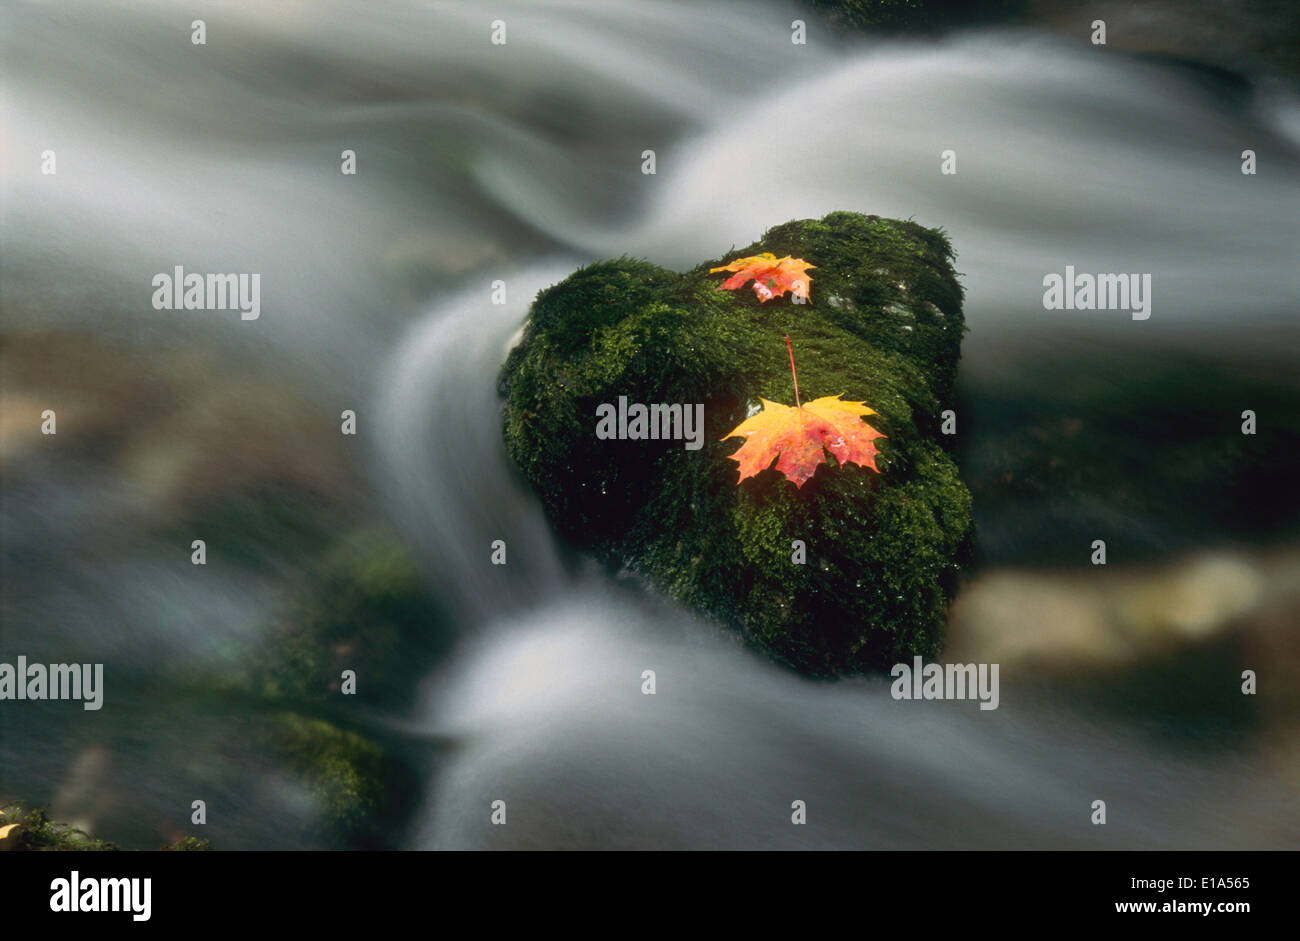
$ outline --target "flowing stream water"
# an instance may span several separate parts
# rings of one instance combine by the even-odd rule
[[[1235,84],[1026,31],[975,32],[933,42],[833,38],[814,31],[806,47],[789,42],[790,4],[500,3],[489,13],[473,3],[211,2],[197,12],[162,3],[14,3],[0,11],[0,73],[3,77],[3,305],[6,333],[54,326],[144,347],[203,348],[281,369],[330,416],[352,406],[367,424],[367,485],[418,556],[462,643],[429,678],[407,727],[460,742],[436,764],[406,846],[1232,847],[1276,844],[1275,821],[1294,818],[1293,797],[1260,777],[1250,749],[1157,746],[1121,724],[1101,722],[1037,690],[1006,688],[994,713],[967,703],[895,703],[881,679],[812,684],[775,667],[668,600],[567,557],[503,452],[497,372],[536,292],[592,259],[629,254],[681,269],[758,238],[769,225],[843,209],[907,218],[948,231],[967,290],[967,375],[996,375],[1005,346],[1029,336],[1087,351],[1213,337],[1214,348],[1266,349],[1295,328],[1298,106],[1284,86]],[[112,518],[116,484],[50,474],[5,506],[4,550],[11,570],[44,546],[48,566],[5,588],[6,647],[66,635],[124,669],[146,672],[162,658],[196,658],[275,596],[275,583],[177,577],[143,561],[52,554],[50,540]],[[262,274],[262,319],[243,324],[236,313],[153,311],[151,277],[172,267]],[[1044,312],[1041,277],[1070,263],[1079,271],[1152,273],[1152,319],[1138,323],[1122,312]],[[139,707],[129,711],[138,730],[115,760],[149,783],[171,775],[187,736]],[[11,721],[0,744],[7,784],[51,781],[66,768],[68,742],[44,742]],[[251,799],[232,803],[227,845],[265,845],[279,804]],[[1101,796],[1120,826],[1090,827],[1089,804]],[[162,786],[143,782],[121,807],[146,807]],[[1242,176],[1239,153],[1250,147],[1269,172]],[[509,565],[485,565],[492,539],[508,541]],[[508,801],[509,826],[486,825],[494,799]],[[789,826],[794,799],[808,801],[809,826]],[[58,176],[41,175],[38,154],[57,151]],[[939,174],[940,152],[957,151],[957,175]],[[357,151],[357,175],[339,173],[341,150]],[[493,18],[507,21],[507,44],[488,42]],[[202,15],[208,43],[191,44],[191,20]],[[641,174],[642,150],[656,150],[657,174]],[[493,280],[506,281],[508,304],[490,303]],[[640,694],[645,669],[657,672],[657,695]]]

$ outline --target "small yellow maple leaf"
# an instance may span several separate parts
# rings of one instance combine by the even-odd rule
[[[719,285],[719,290],[735,290],[753,278],[753,288],[760,301],[764,303],[771,298],[783,296],[787,291],[804,303],[808,299],[811,280],[806,271],[816,267],[803,260],[786,256],[778,260],[773,253],[767,252],[758,255],[734,260],[726,265],[710,269],[710,274],[722,271],[737,272]]]

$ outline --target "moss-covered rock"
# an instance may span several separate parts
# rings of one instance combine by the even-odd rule
[[[355,702],[386,709],[405,709],[413,703],[417,683],[432,662],[447,651],[451,641],[435,599],[425,585],[411,554],[385,529],[365,529],[343,539],[318,561],[318,574],[301,599],[277,621],[265,644],[248,659],[249,689],[268,699],[338,701],[342,672],[349,669],[357,675]]]
[[[911,223],[842,212],[774,227],[758,242],[681,274],[627,258],[592,264],[538,295],[522,338],[502,372],[506,445],[562,534],[614,566],[628,566],[686,603],[740,628],[749,639],[806,673],[826,675],[886,667],[903,657],[938,653],[944,613],[970,536],[970,498],[938,431],[953,388],[964,324],[950,246],[943,233]],[[764,398],[793,405],[794,394],[784,336],[793,340],[802,400],[841,393],[878,411],[870,422],[889,437],[880,443],[879,474],[857,465],[836,466],[833,457],[799,490],[772,469],[737,487],[736,439],[722,440]],[[601,440],[595,435],[597,407],[623,397],[638,403],[704,403],[704,448],[688,451],[679,440]],[[810,303],[759,302],[751,290],[723,291],[709,267],[764,251],[814,263]],[[806,565],[792,562],[792,541],[806,543]]]
[[[262,709],[282,707],[259,731],[259,746],[285,759],[313,795],[320,837],[335,845],[359,848],[389,848],[418,796],[420,770],[399,736],[386,734],[370,714],[404,710],[414,702],[417,685],[432,663],[449,648],[451,637],[410,553],[385,529],[364,529],[343,539],[320,558],[318,573],[302,597],[287,609],[262,644],[249,653],[224,692],[228,700],[252,702]],[[344,670],[355,673],[355,690],[345,694],[340,687]]]

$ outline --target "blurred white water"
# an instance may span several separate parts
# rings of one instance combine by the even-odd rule
[[[1253,761],[1220,752],[1216,761],[1161,751],[1118,728],[1068,713],[1039,696],[1004,685],[1000,709],[980,712],[976,703],[893,701],[883,679],[812,685],[746,653],[667,605],[619,597],[609,588],[591,583],[527,618],[501,623],[430,680],[427,709],[441,730],[458,738],[457,752],[433,783],[426,813],[410,842],[412,848],[1182,848],[1294,846],[1293,813],[1287,793],[1250,777]],[[1112,826],[1094,827],[1088,820],[1093,800],[1106,799]],[[507,827],[489,824],[492,801],[506,801]],[[793,801],[807,804],[807,826],[791,826]],[[655,670],[656,695],[640,692],[645,670]]]
[[[508,473],[498,432],[496,394],[474,376],[493,373],[533,291],[573,267],[563,260],[517,276],[527,288],[516,308],[491,304],[477,292],[451,300],[410,332],[386,370],[382,474],[395,516],[434,567],[430,574],[471,629],[468,645],[429,678],[416,725],[458,742],[432,781],[427,807],[408,844],[414,848],[846,848],[1111,847],[1178,848],[1288,846],[1296,839],[1288,794],[1255,774],[1258,758],[1237,752],[1224,739],[1204,743],[1214,756],[1157,751],[1135,731],[1074,714],[1037,690],[1006,686],[997,711],[980,711],[974,702],[894,702],[884,680],[816,684],[795,678],[724,638],[716,626],[595,572],[562,572],[540,511]],[[1123,826],[1099,829],[1088,822],[1089,807],[1100,795],[1123,816]],[[501,537],[510,549],[506,567],[484,564],[491,541]],[[794,799],[812,807],[806,829],[788,823]],[[491,826],[489,806],[506,800],[509,826]],[[642,695],[645,670],[655,672],[656,695]]]
[[[1285,804],[1245,755],[1156,753],[1127,735],[1010,689],[994,714],[961,703],[894,703],[881,683],[805,684],[719,637],[714,627],[593,573],[565,574],[538,506],[508,467],[499,435],[497,370],[535,292],[592,258],[628,253],[680,268],[757,239],[769,225],[843,209],[911,218],[949,231],[968,292],[969,352],[996,358],[998,333],[1044,328],[1041,279],[1048,271],[1151,272],[1156,288],[1148,334],[1229,322],[1239,328],[1294,322],[1299,169],[1289,91],[1253,110],[1182,74],[1027,33],[986,33],[930,44],[833,41],[815,33],[806,48],[789,44],[787,4],[589,3],[555,3],[205,3],[201,14],[169,3],[7,3],[0,14],[3,329],[62,326],[140,344],[199,345],[282,364],[309,383],[331,417],[346,402],[371,428],[370,482],[471,642],[430,680],[421,727],[464,740],[436,772],[412,846],[1251,846],[1278,840],[1262,823],[1285,816]],[[180,264],[191,270],[261,272],[263,318],[150,308],[151,276]],[[223,585],[208,599],[144,566],[85,581],[115,597],[122,619],[160,623],[188,604],[217,615],[246,602],[243,585]],[[1138,329],[1123,313],[1074,314],[1067,326],[1099,336]],[[1087,806],[1100,795],[1122,808],[1123,827],[1090,828]],[[13,514],[6,540],[39,539],[40,514]],[[509,828],[488,826],[488,805],[499,797],[511,805]],[[127,666],[149,662],[124,631],[118,650]],[[38,611],[5,626],[18,641],[37,630]],[[789,826],[791,800],[809,801],[809,827]],[[1257,150],[1261,175],[1241,176],[1239,153]],[[485,564],[496,538],[510,546],[507,567]],[[489,22],[507,20],[508,45],[489,45]],[[341,150],[357,150],[357,176],[339,174]],[[206,19],[207,46],[189,43],[190,20]],[[657,671],[659,694],[640,695],[642,670]],[[958,175],[938,173],[944,149],[957,151]],[[44,149],[57,151],[58,176],[39,173]],[[645,148],[657,150],[658,175],[639,173]],[[509,304],[489,303],[494,279],[507,281]],[[35,592],[63,590],[56,570]]]

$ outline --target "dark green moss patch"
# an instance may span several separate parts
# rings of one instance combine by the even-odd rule
[[[282,758],[311,795],[314,804],[317,836],[332,846],[367,849],[391,848],[419,797],[419,784],[430,749],[428,742],[408,742],[380,718],[411,707],[419,682],[433,663],[450,648],[451,634],[436,599],[428,591],[412,556],[385,528],[356,531],[321,554],[318,571],[295,602],[288,606],[259,645],[240,656],[241,668],[213,691],[230,707],[272,713],[256,735],[259,748]],[[355,690],[346,694],[342,688],[344,670],[355,673]]]
[[[253,690],[269,699],[338,701],[343,670],[356,673],[356,691],[350,702],[391,709],[403,709],[412,704],[416,685],[431,663],[447,649],[451,639],[435,599],[430,595],[409,552],[384,530],[358,532],[331,549],[320,562],[321,573],[300,600],[278,620],[266,645],[248,660]]]

